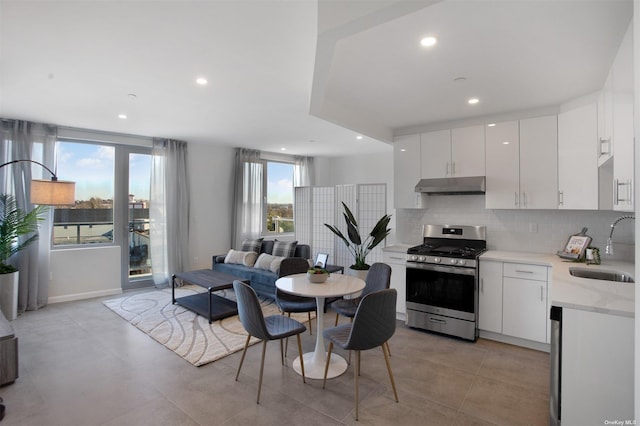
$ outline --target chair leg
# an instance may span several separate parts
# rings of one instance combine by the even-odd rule
[[[359,408],[359,381],[358,381],[360,366],[360,353],[359,349],[356,353],[356,365],[354,369],[354,390],[355,398],[354,396],[355,404],[355,417],[356,421],[358,420]]]
[[[339,313],[336,313],[335,323],[334,326],[337,326],[338,324],[339,317]]]
[[[302,373],[303,383],[306,383],[304,366],[303,351],[302,353],[301,339],[300,334],[296,334],[298,346],[301,371]]]
[[[399,402],[394,379],[392,372],[388,352],[387,354],[388,349],[386,345],[384,344],[383,343],[382,347],[385,360],[389,375],[393,390],[396,402]]]
[[[284,356],[283,345],[284,347],[283,340],[284,339],[279,339],[280,344],[281,360],[283,366],[285,365]]]
[[[330,359],[333,347],[333,342],[330,342],[329,345],[327,354],[327,358],[325,366],[324,374],[323,379],[323,389],[325,388],[328,371],[328,370],[330,363]]]
[[[312,324],[311,315],[311,311],[309,311],[308,314],[309,330],[310,335],[313,335],[312,330]],[[317,319],[317,314],[316,317]]]
[[[261,362],[259,380],[259,385],[258,389],[257,402],[255,403],[259,404],[260,396],[261,392],[261,388],[263,377],[264,363],[267,344],[267,340],[263,340],[263,344]]]
[[[235,379],[235,381],[237,381],[239,376],[240,371],[242,367],[250,340],[251,336],[252,335],[248,335],[241,358],[237,372]]]

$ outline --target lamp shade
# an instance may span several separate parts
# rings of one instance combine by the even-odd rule
[[[45,180],[33,179],[31,182],[31,201],[33,204],[44,205],[71,205],[75,204],[75,182],[54,180]]]

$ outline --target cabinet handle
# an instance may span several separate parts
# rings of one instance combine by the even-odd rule
[[[564,196],[563,191],[558,191],[558,203],[561,207],[563,205],[564,201]]]
[[[451,166],[452,171],[451,173],[453,177],[454,175],[455,177],[456,172],[456,168],[455,161],[452,162],[452,168]]]
[[[518,193],[516,192],[514,192],[514,203],[517,208],[518,205]]]
[[[525,206],[526,208],[527,204],[526,192],[523,192],[522,195],[522,199],[523,203],[522,204],[524,208]]]
[[[535,273],[533,271],[523,270],[517,270],[514,272],[519,273],[526,273],[531,274]]]
[[[446,164],[446,167],[445,176],[449,176],[449,172],[450,164],[448,161]]]
[[[397,257],[389,256],[390,259],[405,260],[401,257]]]
[[[482,277],[480,280],[480,292],[483,293],[484,293],[484,280]]]
[[[541,285],[540,288],[541,292],[540,293],[540,297],[542,303],[544,300],[544,286]]]
[[[601,156],[610,154],[610,142],[611,138],[603,139],[605,138],[601,138],[599,139],[600,145],[600,151],[599,156]]]
[[[631,206],[632,204],[633,206],[633,180],[631,179],[629,179],[627,188],[628,190],[628,194],[627,198],[628,202],[627,204]]]

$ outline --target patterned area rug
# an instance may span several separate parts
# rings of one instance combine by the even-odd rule
[[[142,331],[195,366],[201,366],[243,349],[247,334],[236,315],[209,324],[207,319],[171,302],[171,289],[161,289],[105,301],[105,306]],[[261,298],[261,304],[264,315],[281,314],[273,300]],[[187,296],[204,291],[197,286],[187,285],[176,289],[176,297]],[[233,289],[214,293],[220,296],[235,300]],[[292,314],[292,317],[305,323],[309,318],[305,312],[301,314]],[[251,338],[250,345],[260,341],[255,338]],[[312,312],[312,318],[316,317]]]

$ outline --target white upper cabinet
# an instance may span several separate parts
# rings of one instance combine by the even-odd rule
[[[558,144],[557,115],[520,120],[520,208],[533,209],[556,209],[558,205],[558,163],[557,148]]]
[[[400,136],[394,139],[394,208],[421,208],[425,195],[420,193],[416,193],[414,189],[420,179],[421,139],[419,134],[414,135]]]
[[[486,127],[486,191],[485,198],[486,208],[493,209],[519,209],[519,160],[520,156],[519,149],[519,121],[508,121],[510,122],[495,123]]]
[[[465,127],[451,129],[451,149],[452,175],[456,177],[479,176],[485,176],[485,134],[483,125]]]
[[[421,174],[422,178],[440,178],[453,177],[484,176],[485,172],[484,156],[485,152],[484,129],[481,125],[422,133],[422,157]]]
[[[421,178],[435,178],[450,177],[452,168],[451,159],[451,130],[437,131],[422,133],[421,138]]]
[[[598,210],[598,154],[597,109],[596,102],[592,102],[585,105],[558,114],[558,171],[559,209],[579,209]]]
[[[613,79],[613,93],[612,97],[613,117],[613,205],[614,210],[629,211],[634,211],[633,189],[634,179],[634,126],[633,122],[634,104],[633,55],[632,27],[630,24],[616,56],[612,67]]]
[[[599,142],[598,149],[598,165],[604,164],[613,154],[613,70],[611,70],[608,75],[597,103],[598,109],[597,113],[598,117],[598,138]]]

